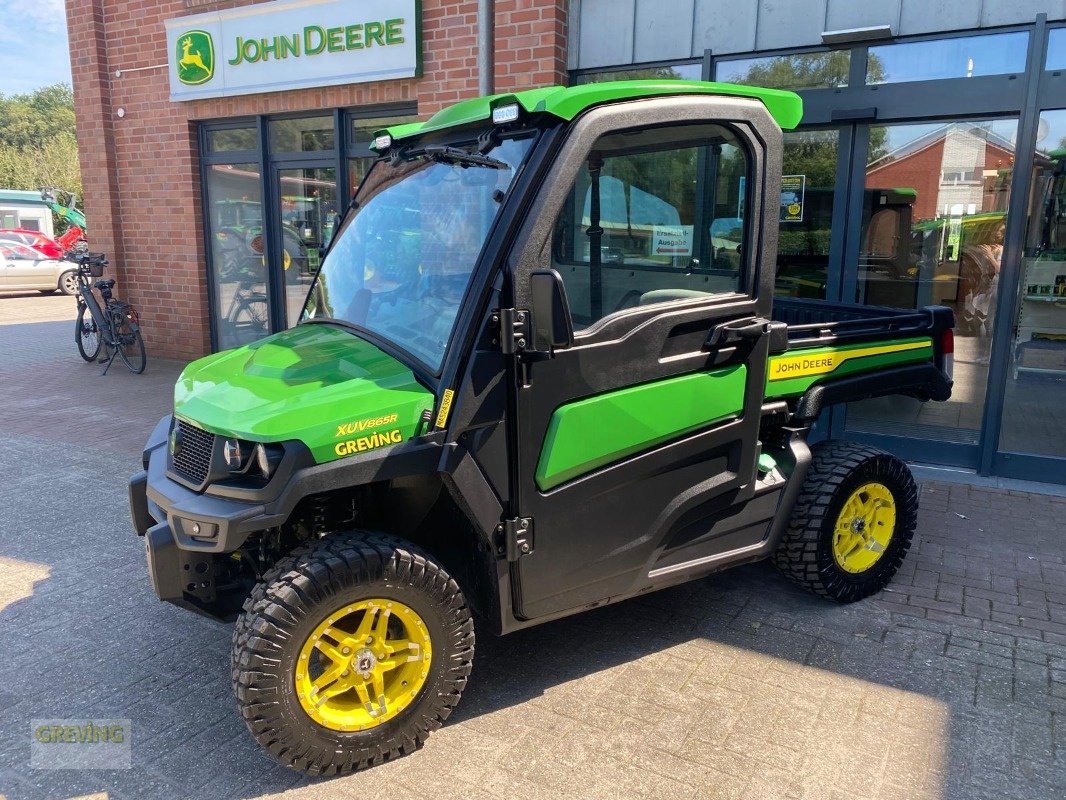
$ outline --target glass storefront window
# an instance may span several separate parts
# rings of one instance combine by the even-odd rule
[[[943,79],[976,77],[1024,72],[1028,45],[1028,32],[1014,32],[873,46],[869,50],[866,85]]]
[[[824,88],[837,88],[847,86],[850,66],[850,50],[820,52],[720,61],[715,66],[715,81],[790,90]]]
[[[282,169],[278,171],[283,270],[285,283],[287,323],[290,327],[298,321],[312,279],[319,266],[319,249],[329,242],[337,222],[336,169],[315,167],[310,168]]]
[[[1066,28],[1054,28],[1049,31],[1048,45],[1045,66],[1046,70],[1059,70],[1066,69]]]
[[[372,157],[368,157],[349,158],[348,163],[349,197],[354,197],[359,185],[372,166],[375,159]]]
[[[369,170],[377,156],[368,148],[376,132],[383,128],[412,123],[420,120],[416,115],[377,118],[356,118],[351,120],[351,138],[350,142],[353,153],[363,149],[366,154],[349,159],[349,197],[353,196],[361,181]]]
[[[775,293],[780,296],[826,299],[832,219],[835,199],[837,158],[839,149],[839,132],[835,130],[785,131],[784,139],[782,195]]]
[[[268,123],[269,139],[269,146],[272,152],[312,152],[332,150],[335,144],[333,116],[310,117],[273,120]]]
[[[209,258],[214,279],[213,283],[216,333],[219,350],[248,343],[268,334],[270,330],[269,304],[267,298],[267,270],[264,255],[263,228],[263,211],[261,201],[261,177],[258,165],[254,164],[210,165],[205,170],[205,199],[210,249]]]
[[[351,120],[351,146],[355,148],[368,149],[376,132],[387,127],[392,127],[419,121],[418,117],[414,115],[376,118],[355,118]]]
[[[699,61],[694,63],[667,65],[623,70],[603,71],[585,73],[579,76],[577,82],[582,84],[612,81],[635,80],[675,79],[688,80],[702,80],[702,65]]]
[[[244,151],[255,151],[258,147],[256,129],[253,124],[246,127],[211,129],[207,131],[207,148],[209,152],[214,153]]]
[[[1066,146],[1066,110],[1044,111],[1040,117],[1026,239],[1016,303],[999,450],[1062,457],[1066,456]]]
[[[986,121],[957,121],[870,127],[855,301],[862,304],[910,309],[932,304],[951,306],[956,315],[954,371],[955,384],[950,401],[924,404],[901,396],[850,403],[847,427],[864,432],[904,435],[967,444],[978,444],[984,403],[1014,160],[1017,119]]]

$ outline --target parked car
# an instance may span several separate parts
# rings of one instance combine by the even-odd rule
[[[46,258],[38,251],[20,241],[0,239],[0,290],[24,290],[35,289],[45,293],[58,290],[67,295],[73,295],[77,291],[76,268],[72,263],[52,258]]]
[[[39,231],[24,229],[0,229],[0,240],[16,241],[26,245],[41,253],[45,258],[58,259],[62,257],[65,251],[63,247],[54,239]]]

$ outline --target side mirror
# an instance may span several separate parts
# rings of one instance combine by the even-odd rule
[[[539,352],[550,352],[555,349],[565,349],[571,347],[574,341],[574,329],[564,283],[560,274],[555,270],[535,271],[530,277],[533,323],[533,350]]]

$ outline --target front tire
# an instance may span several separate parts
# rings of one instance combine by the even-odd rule
[[[831,440],[813,447],[813,459],[796,502],[789,527],[773,555],[774,564],[786,577],[815,594],[843,603],[855,602],[878,592],[888,584],[900,566],[910,546],[917,523],[918,489],[908,467],[901,460],[879,449]]]
[[[85,305],[81,305],[76,322],[76,341],[79,353],[82,359],[87,362],[91,363],[98,357],[101,347],[101,337],[95,321]]]
[[[310,775],[340,775],[381,763],[417,750],[432,731],[441,726],[458,703],[471,670],[474,644],[473,621],[459,586],[438,563],[406,542],[389,536],[357,532],[331,536],[280,561],[253,590],[235,627],[232,654],[232,676],[238,707],[253,736],[278,762]]]

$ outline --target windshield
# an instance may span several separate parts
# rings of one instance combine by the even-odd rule
[[[348,217],[335,239],[310,290],[302,321],[329,319],[346,322],[384,337],[437,371],[440,365],[475,264],[506,193],[532,144],[531,138],[505,140],[482,155],[476,151],[434,146],[412,148],[412,156],[394,164],[384,160],[375,164],[356,197],[357,211]]]

